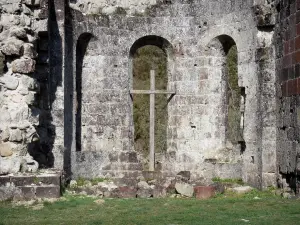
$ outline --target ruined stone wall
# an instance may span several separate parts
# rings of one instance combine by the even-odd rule
[[[162,48],[168,54],[168,90],[177,92],[168,104],[168,126],[167,151],[163,154],[156,155],[156,168],[166,175],[174,175],[181,171],[190,171],[193,180],[209,183],[213,177],[230,178],[240,178],[256,187],[267,187],[276,184],[277,172],[276,162],[284,157],[278,146],[286,141],[278,141],[276,117],[274,42],[274,31],[276,8],[273,1],[254,0],[202,0],[113,1],[59,0],[48,1],[20,1],[1,1],[2,7],[1,22],[3,26],[1,45],[4,61],[4,75],[0,77],[1,89],[1,133],[3,153],[12,148],[13,156],[0,158],[19,170],[20,166],[15,166],[15,159],[19,162],[28,151],[43,167],[52,167],[65,171],[66,178],[77,177],[138,177],[143,169],[142,162],[146,161],[134,148],[134,130],[131,93],[132,85],[132,54],[140,47],[149,44]],[[228,127],[228,107],[227,102],[228,78],[226,63],[228,48],[237,45],[238,63],[238,86],[245,91],[242,101],[241,116],[243,143],[231,143],[226,135]],[[279,46],[276,53],[280,52]]]
[[[278,19],[278,23],[276,31],[276,47],[277,53],[276,57],[278,86],[278,124],[278,137],[277,141],[278,143],[277,151],[278,169],[281,176],[279,180],[279,185],[284,188],[289,188],[296,189],[297,177],[299,173],[299,155],[300,151],[299,138],[299,117],[300,113],[299,108],[300,104],[299,93],[300,60],[299,56],[300,42],[300,32],[299,28],[300,18],[300,1],[292,0],[294,1],[277,1],[277,9],[279,12]]]
[[[270,46],[272,34],[260,34],[254,16],[253,1],[173,1],[160,1],[147,7],[142,13],[133,14],[119,10],[112,13],[96,13],[86,14],[86,12],[71,5],[73,41],[73,70],[76,66],[76,43],[82,34],[91,35],[83,58],[82,75],[82,90],[76,90],[82,93],[82,103],[76,102],[74,97],[74,104],[82,104],[83,108],[81,139],[83,148],[77,152],[74,144],[72,150],[72,172],[77,176],[87,176],[123,175],[140,168],[133,146],[132,102],[129,93],[131,86],[131,66],[130,51],[136,42],[142,38],[144,44],[155,44],[163,48],[159,41],[162,37],[166,43],[170,43],[172,51],[168,51],[169,90],[175,90],[176,94],[168,105],[169,114],[168,133],[168,151],[157,159],[164,173],[171,174],[185,170],[190,170],[193,178],[209,182],[212,177],[235,178],[242,177],[245,181],[260,187],[263,179],[262,172],[270,169],[262,169],[262,149],[270,150],[275,148],[275,137],[269,136],[277,131],[273,122],[262,131],[263,120],[259,117],[262,112],[266,112],[265,121],[270,121],[275,106],[261,106],[261,87],[259,74],[262,69],[257,65],[256,54],[260,43],[267,42]],[[226,47],[232,39],[237,46],[238,56],[239,86],[245,88],[246,97],[244,117],[244,136],[246,148],[232,145],[225,137],[227,111],[225,99],[226,93],[226,75],[224,68]],[[268,80],[261,85],[274,87],[262,97],[269,97],[266,102],[270,100],[275,89],[273,80]],[[266,185],[274,184],[276,177],[275,171],[271,170],[272,175]],[[76,72],[73,71],[73,86],[76,86]],[[265,156],[264,162],[273,165],[277,162],[269,162]],[[156,42],[148,35],[159,37]],[[75,131],[72,142],[76,144],[75,135]],[[77,117],[75,108],[72,117]],[[262,40],[257,42],[260,35]],[[228,37],[225,41],[221,37]]]
[[[48,58],[36,52],[47,51],[47,43],[41,43],[40,34],[47,33],[48,9],[48,5],[47,1],[29,0],[24,1],[20,0],[1,0],[0,38],[1,61],[2,69],[0,72],[0,169],[0,175],[20,172],[33,172],[37,171],[39,165],[36,161],[40,161],[40,166],[46,166],[48,163],[47,152],[42,153],[41,144],[45,139],[47,135],[47,127],[41,126],[41,120],[48,108],[47,101],[43,101],[47,95],[45,88],[47,81],[47,77],[43,77],[42,73],[38,73],[38,66],[47,64]]]

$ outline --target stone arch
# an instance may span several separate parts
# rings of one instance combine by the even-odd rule
[[[82,33],[79,37],[77,41],[76,48],[76,88],[76,103],[75,110],[76,114],[75,118],[76,124],[75,134],[76,142],[76,151],[81,151],[81,145],[82,125],[82,116],[81,118],[82,112],[82,77],[83,61],[90,41],[93,36],[91,33]]]
[[[132,85],[133,73],[132,75],[133,67],[133,59],[134,55],[137,51],[140,48],[147,45],[152,45],[157,47],[163,50],[167,56],[168,62],[167,68],[168,70],[168,78],[170,75],[172,66],[173,56],[173,49],[174,49],[171,43],[166,39],[162,37],[154,35],[148,35],[140,38],[133,43],[130,49],[129,54],[129,70],[130,86],[132,89]]]
[[[150,89],[150,70],[155,68],[156,74],[156,89],[164,90],[168,89],[169,80],[170,80],[172,60],[173,50],[171,43],[165,39],[161,37],[153,35],[149,35],[140,38],[134,42],[130,49],[129,56],[129,76],[131,89]],[[144,122],[150,119],[147,117],[149,108],[149,95],[134,95],[132,107],[132,112],[133,124],[135,128],[134,136],[135,144],[135,150],[142,153],[146,156],[148,140],[147,134],[149,122]],[[157,95],[155,98],[157,103],[155,112],[156,116],[155,128],[156,138],[156,154],[161,153],[167,150],[167,136],[168,118],[167,95]],[[150,59],[151,57],[153,64],[152,66],[149,60],[145,63],[142,59]],[[145,124],[145,126],[136,125],[138,120],[138,124]],[[141,67],[137,66],[137,62],[140,62]],[[165,102],[164,108],[160,105]],[[137,137],[141,134],[138,142]],[[140,152],[142,148],[144,151]],[[141,112],[145,109],[144,113]],[[160,58],[162,60],[156,60]],[[142,69],[136,69],[138,68],[144,68]],[[166,113],[162,113],[163,110]],[[139,74],[142,76],[137,76]],[[143,115],[142,117],[138,115]]]
[[[152,45],[156,46],[160,48],[167,53],[167,54],[169,58],[172,54],[172,50],[173,48],[171,43],[166,39],[162,37],[154,35],[149,35],[140,38],[134,42],[130,49],[130,57],[132,57],[137,50],[138,49],[146,45]]]
[[[131,80],[130,84],[131,83],[132,85],[132,79],[133,59],[134,55],[138,49],[144,46],[148,45],[152,45],[157,47],[163,50],[167,56],[168,62],[168,73],[170,73],[170,70],[172,63],[171,63],[173,59],[173,47],[171,43],[166,39],[162,37],[154,35],[146,35],[148,36],[144,36],[135,41],[132,45],[129,52],[129,76]]]
[[[245,89],[239,86],[238,73],[238,52],[236,43],[233,38],[227,35],[219,35],[212,40],[207,47],[208,55],[210,59],[209,65],[212,71],[216,73],[221,75],[221,89],[223,94],[222,105],[222,111],[227,113],[220,115],[224,117],[219,119],[225,127],[225,138],[224,142],[226,146],[230,145],[237,146],[243,152],[246,146],[243,137],[244,116],[245,94]]]

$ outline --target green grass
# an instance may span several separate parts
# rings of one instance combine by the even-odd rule
[[[82,177],[80,177],[75,181],[77,182],[77,186],[79,187],[84,186],[88,183],[86,182],[91,182],[92,185],[96,185],[100,182],[109,181],[109,179],[105,178],[98,178],[90,179],[86,179]]]
[[[45,203],[43,208],[37,211],[32,209],[32,207],[14,207],[9,203],[0,203],[0,224],[86,224],[107,224],[118,225],[135,224],[152,225],[189,224],[199,224],[203,225],[208,224],[218,225],[225,224],[267,224],[265,225],[299,224],[300,218],[300,200],[288,200],[273,196],[269,192],[263,193],[254,192],[242,197],[229,197],[225,195],[209,200],[202,201],[194,199],[105,199],[105,203],[101,205],[96,205],[93,198],[67,197],[67,201],[61,201],[53,203]],[[261,199],[256,200],[251,197],[259,195]]]
[[[242,179],[222,179],[218,177],[216,177],[212,179],[213,182],[226,183],[230,183],[234,184],[235,182],[235,184],[244,185],[244,183]]]

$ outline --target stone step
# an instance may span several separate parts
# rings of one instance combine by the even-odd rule
[[[102,168],[104,170],[121,171],[141,171],[142,169],[142,164],[140,163],[110,163],[110,164]]]
[[[44,173],[42,174],[20,174],[14,175],[0,176],[0,201],[7,200],[30,200],[40,198],[59,198],[61,195],[61,173]]]
[[[14,175],[0,176],[0,186],[4,186],[7,183],[11,183],[15,185],[13,186],[20,186],[33,185],[31,184],[38,185],[43,185],[41,184],[48,185],[56,185],[60,186],[61,184],[61,175],[59,174],[40,174],[38,175]]]
[[[15,187],[21,192],[18,192],[17,199],[15,200],[30,200],[40,198],[58,198],[62,195],[61,194],[60,186],[54,185],[45,185],[41,186],[27,186]]]

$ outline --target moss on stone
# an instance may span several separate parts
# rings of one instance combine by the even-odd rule
[[[228,74],[227,72],[228,98],[228,119],[227,136],[228,140],[232,142],[233,144],[237,144],[240,141],[242,141],[242,135],[240,127],[241,117],[240,107],[241,93],[241,89],[238,84],[238,73],[237,48],[234,44],[230,49],[227,55],[227,68]]]
[[[121,7],[117,7],[114,13],[116,15],[125,15],[123,16],[127,15],[127,11],[123,8]]]

